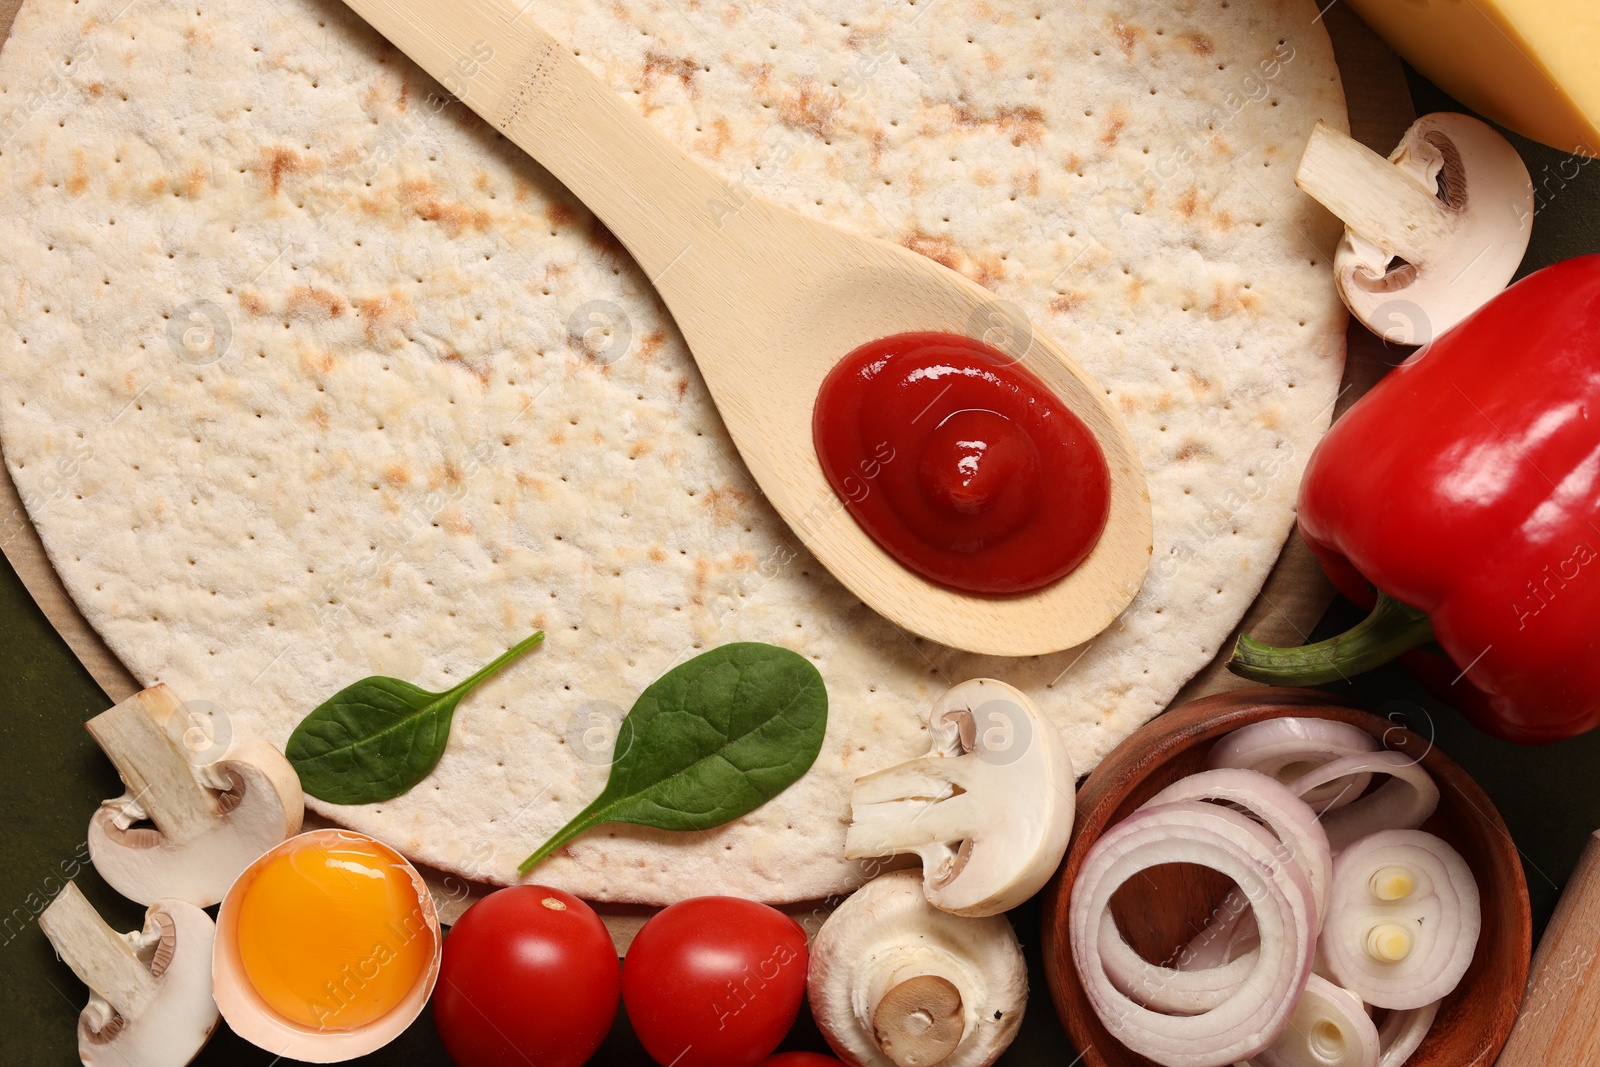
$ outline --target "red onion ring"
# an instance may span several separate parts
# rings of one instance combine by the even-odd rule
[[[1402,1067],[1422,1043],[1431,1029],[1439,1008],[1439,1001],[1418,1008],[1401,1011],[1391,1011],[1379,1029],[1381,1052],[1377,1067]]]
[[[1439,799],[1438,787],[1424,769],[1412,758],[1400,752],[1383,751],[1346,757],[1333,761],[1303,775],[1289,788],[1303,796],[1322,786],[1343,779],[1352,779],[1344,788],[1353,797],[1357,796],[1356,780],[1361,775],[1387,775],[1390,779],[1372,793],[1349,802],[1348,806],[1331,804],[1324,810],[1323,825],[1333,851],[1337,852],[1376,832],[1420,827],[1436,810]]]
[[[1339,758],[1378,750],[1378,742],[1364,730],[1346,723],[1316,718],[1285,717],[1260,721],[1235,731],[1216,742],[1209,753],[1207,764],[1209,768],[1238,768],[1256,771],[1289,785],[1308,771]],[[1358,778],[1350,791],[1329,783],[1307,792],[1302,798],[1316,810],[1323,811],[1349,803],[1366,790],[1369,778]]]
[[[1222,768],[1189,775],[1157,793],[1142,808],[1183,801],[1206,801],[1230,805],[1254,816],[1272,832],[1288,854],[1282,857],[1300,868],[1310,883],[1316,903],[1318,929],[1325,911],[1328,889],[1332,875],[1332,855],[1327,835],[1315,812],[1290,788],[1258,771]]]
[[[1259,1053],[1282,1032],[1310,974],[1314,948],[1315,903],[1309,883],[1300,868],[1277,858],[1278,843],[1260,826],[1235,811],[1214,804],[1183,802],[1139,810],[1103,834],[1088,851],[1070,897],[1069,928],[1074,958],[1087,998],[1100,1020],[1129,1049],[1167,1067],[1223,1067]],[[1230,878],[1251,899],[1261,943],[1247,980],[1216,1008],[1191,1016],[1168,1015],[1146,1008],[1115,987],[1102,962],[1102,919],[1117,888],[1146,869],[1172,863],[1191,863],[1212,869]]]
[[[1270,1047],[1253,1058],[1256,1067],[1378,1067],[1380,1056],[1380,1036],[1358,997],[1313,973],[1284,1031]]]
[[[1419,1008],[1443,998],[1455,988],[1470,965],[1481,929],[1480,893],[1465,862],[1455,850],[1439,838],[1414,829],[1377,832],[1352,845],[1336,858],[1329,912],[1319,942],[1328,968],[1341,985],[1374,1006],[1400,1010]]]

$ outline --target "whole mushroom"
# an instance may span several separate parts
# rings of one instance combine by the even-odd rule
[[[975,679],[953,686],[935,706],[928,721],[932,742],[930,755],[857,779],[852,797],[852,822],[846,835],[845,856],[853,859],[913,852],[922,858],[925,891],[930,902],[941,909],[966,916],[996,915],[1020,904],[1039,891],[1059,866],[1070,838],[1075,812],[1075,777],[1070,757],[1056,730],[1023,692],[994,679]]]
[[[824,923],[811,949],[808,994],[818,1026],[838,1057],[854,1067],[989,1067],[1009,1045],[1019,1029],[1027,998],[1027,968],[1014,932],[1005,917],[965,918],[932,907],[922,892],[918,871],[904,870],[881,875],[848,898]]]
[[[161,898],[174,898],[205,907],[218,903],[235,877],[262,853],[300,830],[305,807],[298,777],[282,753],[259,739],[237,744],[219,761],[195,767],[186,757],[168,726],[182,707],[169,688],[159,685],[139,692],[87,722],[86,727],[117,768],[127,790],[121,797],[105,801],[91,819],[87,839],[91,861],[107,883],[125,896],[147,906]]]
[[[80,1014],[78,1027],[80,1059],[90,1067],[182,1067],[192,1061],[216,1028],[220,1015],[212,996],[211,968],[216,926],[202,909],[181,900],[159,900],[148,908],[143,931],[119,935],[106,924],[71,881],[39,917],[39,925],[60,956],[91,991],[89,1001]]]
[[[1314,128],[1297,171],[1296,184],[1347,224],[1333,261],[1338,290],[1353,316],[1388,342],[1423,345],[1466,317],[1506,287],[1521,262],[1531,235],[1534,201],[1531,177],[1515,148],[1485,123],[1461,113],[1434,113],[1413,122],[1388,160],[1321,121]]]

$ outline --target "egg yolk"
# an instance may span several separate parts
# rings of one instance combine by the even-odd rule
[[[241,897],[237,925],[238,952],[251,985],[270,1006],[291,1021],[318,1029],[347,1030],[362,1026],[388,1013],[415,987],[432,960],[435,936],[426,921],[415,883],[398,855],[376,843],[357,839],[330,841],[324,836],[297,846],[293,841],[261,868]]]

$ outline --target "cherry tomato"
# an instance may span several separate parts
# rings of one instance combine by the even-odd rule
[[[606,1038],[617,1009],[621,988],[620,963],[613,943],[602,921],[585,902],[563,891],[533,885],[519,885],[495,891],[470,907],[450,929],[444,941],[441,969],[432,1001],[435,1024],[448,1053],[459,1067],[580,1067]]]
[[[730,897],[702,897],[674,904],[650,919],[641,929],[629,949],[623,970],[623,997],[629,1019],[644,1048],[658,1063],[675,1067],[754,1067],[773,1052],[795,1020],[805,991],[808,956],[804,931],[794,920],[766,905]]]
[[[821,1054],[802,1051],[777,1054],[762,1062],[758,1067],[845,1067],[841,1060]]]

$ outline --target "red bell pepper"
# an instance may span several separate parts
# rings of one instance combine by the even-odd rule
[[[1299,496],[1299,531],[1339,591],[1374,611],[1351,632],[1295,649],[1273,649],[1242,637],[1231,667],[1251,678],[1294,684],[1328,682],[1368,669],[1411,649],[1403,661],[1480,727],[1508,740],[1534,744],[1569,737],[1600,725],[1600,254],[1557,263],[1522,280],[1403,362],[1337,421],[1310,458]],[[1420,648],[1434,641],[1449,662]]]

